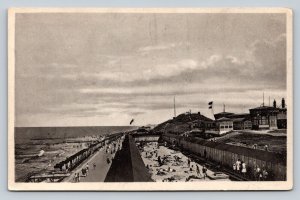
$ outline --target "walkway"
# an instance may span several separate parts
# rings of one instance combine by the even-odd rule
[[[85,177],[81,176],[80,178],[80,182],[104,182],[106,176],[110,167],[112,162],[112,158],[114,158],[115,154],[116,153],[110,154],[112,153],[106,153],[105,148],[106,147],[102,147],[102,148],[86,161],[85,161],[74,170],[72,171],[70,176],[63,181],[66,182],[74,182],[74,177],[75,173],[80,173],[78,174],[82,175],[81,170],[84,166],[85,168],[88,162],[89,168],[88,175]],[[94,170],[93,164],[95,163],[96,164],[96,168]],[[108,165],[107,161],[107,158],[109,158],[110,162]],[[121,145],[123,140],[119,140]]]

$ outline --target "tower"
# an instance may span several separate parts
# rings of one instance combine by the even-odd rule
[[[273,103],[273,107],[276,108],[276,100],[274,99]]]
[[[285,103],[285,99],[283,98],[282,97],[281,106],[283,108],[285,108],[286,107]]]

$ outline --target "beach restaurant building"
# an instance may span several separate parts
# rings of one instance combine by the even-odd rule
[[[217,127],[219,131],[220,136],[221,135],[229,132],[233,130],[233,120],[229,118],[225,117],[222,117],[216,120]]]
[[[278,128],[277,123],[277,116],[279,112],[279,109],[275,107],[267,106],[262,106],[254,108],[253,108],[249,110],[250,112],[251,119],[252,123],[252,129],[257,129],[255,130],[262,129],[276,129]]]

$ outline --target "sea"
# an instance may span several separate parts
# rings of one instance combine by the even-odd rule
[[[29,176],[51,172],[55,164],[63,160],[77,152],[87,147],[87,143],[91,142],[91,141],[100,139],[107,135],[136,129],[139,127],[133,126],[80,126],[76,127],[15,127],[15,182],[26,182]],[[42,156],[36,156],[42,153]]]

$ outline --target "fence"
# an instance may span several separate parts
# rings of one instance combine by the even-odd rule
[[[254,175],[254,171],[256,166],[258,166],[262,169],[266,169],[269,175],[269,180],[280,181],[286,180],[286,158],[284,155],[277,153],[237,146],[216,142],[208,141],[200,139],[190,138],[169,134],[163,134],[162,139],[174,145],[176,145],[182,149],[190,152],[209,160],[217,163],[224,167],[228,168],[232,168],[233,163],[234,163],[239,159],[247,164],[247,172],[250,177]]]

